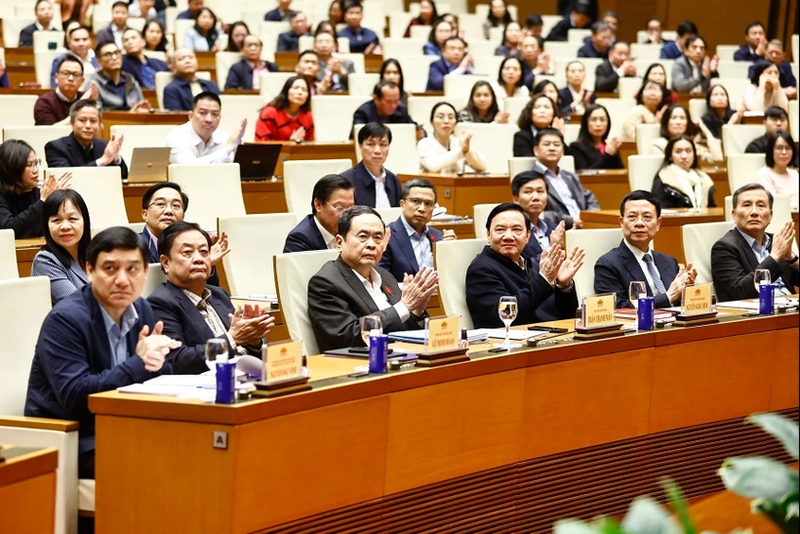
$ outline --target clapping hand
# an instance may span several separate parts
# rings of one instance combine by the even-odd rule
[[[556,243],[551,245],[550,249],[542,252],[539,263],[539,272],[549,284],[553,284],[566,257],[566,256],[560,244]]]
[[[149,113],[151,110],[151,106],[149,102],[145,99],[137,103],[132,106],[130,112],[135,113]]]
[[[470,149],[470,142],[472,138],[473,134],[471,132],[465,131],[461,136],[460,141],[460,145],[462,154],[466,155]]]
[[[584,263],[585,255],[585,250],[579,247],[575,247],[569,257],[565,258],[560,267],[556,276],[556,280],[561,287],[567,286]]]
[[[669,299],[670,303],[677,302],[682,294],[683,289],[687,286],[694,284],[697,273],[690,262],[688,263],[685,269],[680,271],[672,282],[667,290],[667,295]]]
[[[103,154],[99,159],[100,166],[107,166],[116,163],[120,158],[120,150],[124,137],[123,135],[117,136],[112,135],[111,141],[109,141]]]
[[[53,173],[48,173],[47,177],[44,181],[40,191],[40,197],[43,202],[54,190],[61,190],[69,188],[72,176],[71,172],[62,174],[58,179]]]
[[[306,131],[305,131],[304,127],[299,127],[299,128],[293,131],[289,138],[292,141],[294,141],[298,143],[303,141],[305,138]]]
[[[415,277],[408,274],[404,275],[402,294],[401,300],[406,306],[410,312],[417,316],[422,316],[430,298],[437,288],[438,284],[438,273],[434,270],[423,265]]]
[[[89,86],[89,88],[80,98],[81,100],[88,99],[98,100],[99,96],[99,88],[96,81],[92,81]]]
[[[155,325],[151,334],[148,324],[140,331],[135,353],[143,360],[146,371],[157,372],[162,368],[166,356],[170,350],[175,349],[181,346],[181,342],[162,334],[163,326],[163,321],[158,321]]]
[[[210,261],[212,266],[216,265],[222,258],[230,252],[228,245],[228,238],[227,233],[223,231],[220,235],[213,240],[213,244],[210,250]]]
[[[507,124],[509,120],[510,116],[510,115],[508,111],[499,111],[495,116],[494,121],[495,123],[502,124]]]
[[[246,129],[247,125],[247,119],[245,118],[240,121],[236,130],[232,132],[227,142],[227,148],[228,152],[233,152],[240,145]]]
[[[606,153],[611,156],[616,155],[621,145],[621,141],[618,136],[613,136],[608,138],[606,142]]]
[[[549,238],[551,246],[554,245],[559,245],[562,249],[565,248],[565,238],[566,226],[564,221],[561,221],[555,228],[551,233]]]
[[[560,117],[554,117],[551,126],[559,131],[564,135],[566,132],[566,125],[564,119]]]
[[[779,231],[774,234],[771,255],[776,262],[782,259],[789,259],[793,256],[792,249],[792,243],[794,242],[795,230],[793,221],[788,221]]]
[[[228,332],[236,344],[257,345],[260,343],[261,339],[266,337],[274,323],[275,319],[264,310],[259,309],[257,306],[254,308],[246,305],[244,308],[240,307],[232,314],[228,314],[230,325]]]
[[[442,231],[443,236],[442,239],[443,241],[456,240],[457,238],[455,231],[452,229],[446,229]]]

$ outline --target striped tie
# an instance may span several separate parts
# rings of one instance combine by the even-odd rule
[[[656,294],[666,293],[666,289],[663,283],[657,270],[656,270],[652,256],[648,253],[649,254],[645,254],[643,258],[646,264],[651,278],[655,287]]]

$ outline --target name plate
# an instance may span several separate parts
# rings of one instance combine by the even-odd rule
[[[616,325],[615,312],[615,294],[603,294],[584,298],[582,308],[582,322],[583,328],[588,330]]]
[[[681,307],[683,316],[689,316],[707,314],[713,312],[712,287],[712,283],[703,283],[685,287],[682,293]]]
[[[302,358],[299,340],[269,344],[266,353],[266,369],[265,380],[267,384],[279,383],[298,379],[303,377]]]
[[[426,351],[429,352],[455,349],[459,347],[460,335],[460,316],[454,315],[426,319],[426,326],[427,333],[426,337]]]

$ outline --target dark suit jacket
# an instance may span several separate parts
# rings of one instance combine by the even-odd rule
[[[680,49],[675,41],[665,41],[661,49],[660,54],[660,59],[677,59],[683,55],[682,51]]]
[[[550,185],[548,179],[548,198],[546,207],[542,216],[550,225],[554,226],[563,220],[568,231],[573,225],[573,218],[569,213],[569,211],[555,188]],[[577,175],[561,169],[561,173],[565,180],[576,202],[581,210],[599,210],[600,206],[595,196],[590,190],[584,189]],[[537,165],[534,167],[541,171],[540,167]]]
[[[546,41],[568,41],[568,31],[576,28],[572,24],[570,15],[568,12],[562,20],[557,23],[546,37]]]
[[[278,37],[277,51],[298,51],[299,47],[299,38],[303,36],[292,31],[280,33]],[[309,36],[312,34],[308,31],[303,35]]]
[[[426,91],[443,91],[444,76],[448,74],[458,67],[457,65],[451,67],[442,57],[440,59],[430,64],[427,86],[426,87]]]
[[[576,171],[587,169],[623,169],[624,167],[619,151],[613,156],[607,154],[603,154],[595,147],[581,141],[575,141],[569,145],[568,153],[574,157]]]
[[[416,259],[411,241],[406,229],[399,217],[398,219],[388,224],[391,230],[391,238],[388,246],[381,259],[379,265],[390,272],[396,280],[402,281],[405,273],[413,275],[417,273],[420,268]],[[432,251],[434,242],[441,241],[443,236],[442,232],[429,226],[425,235],[431,243]]]
[[[559,95],[561,99],[562,103],[562,113],[571,113],[571,104],[573,103],[573,99],[572,94],[568,87],[566,87],[559,90]],[[590,99],[591,104],[595,103],[596,97],[596,93],[592,92]]]
[[[403,323],[393,306],[379,312],[369,293],[350,267],[340,257],[335,260],[328,262],[308,282],[308,313],[320,351],[357,346],[364,346],[360,329],[360,318],[366,315],[373,314],[381,317],[384,335],[396,331],[422,328],[421,324],[412,316]],[[396,281],[389,272],[380,267],[375,267],[382,279],[382,290],[392,306],[401,300],[401,291]]]
[[[596,68],[596,75],[595,92],[614,93],[618,92],[618,83],[619,77],[614,66],[607,60]]]
[[[526,130],[521,130],[515,133],[513,139],[513,157],[534,157],[535,155],[533,149],[535,136],[531,129],[524,129]]]
[[[487,245],[471,263],[466,272],[466,300],[475,328],[496,328],[504,326],[498,315],[498,304],[500,297],[510,295],[518,297],[518,315],[513,325],[522,325],[552,320],[574,317],[578,304],[575,288],[565,291],[553,289],[540,274],[534,264],[527,262],[524,271],[511,260],[495,252]],[[546,313],[543,305],[554,294],[554,305],[551,313]]]
[[[578,50],[577,57],[580,58],[608,58],[608,51],[602,53],[597,50],[592,43],[590,38],[587,38],[589,42],[585,42],[583,46]]]
[[[757,298],[758,294],[754,285],[754,269],[769,269],[773,283],[780,277],[786,286],[793,291],[795,286],[800,285],[800,277],[798,269],[792,269],[785,260],[776,261],[770,256],[758,264],[755,254],[737,228],[733,228],[725,234],[711,248],[711,264],[712,278],[718,301],[722,302],[733,300]],[[773,236],[769,233],[770,239],[770,251]]]
[[[733,58],[734,61],[747,61],[754,62],[760,59],[764,59],[763,57],[751,52],[749,45],[745,43],[734,53]],[[728,58],[721,58],[721,60],[726,61]]]
[[[303,219],[288,235],[285,242],[283,253],[324,250],[328,248],[314,220],[315,215],[311,214]]]
[[[18,47],[33,47],[33,32],[39,31],[35,23],[23,28],[20,32]],[[57,29],[53,28],[47,31],[57,31]]]
[[[247,62],[243,60],[231,66],[225,84],[225,90],[232,89],[253,90],[252,82],[254,68]],[[273,62],[265,61],[266,67],[269,72],[277,72],[278,68]]]
[[[533,236],[532,229],[531,231],[531,235],[527,245],[523,250],[522,256],[531,261],[537,265],[539,264],[540,257],[543,251],[537,239]],[[548,239],[555,226],[542,219],[539,220],[546,226],[545,235]]]
[[[165,109],[173,111],[190,111],[193,98],[189,81],[181,79],[176,79],[165,87],[163,101]],[[220,90],[213,81],[197,79],[203,91],[210,91],[218,95],[220,94]]]
[[[295,12],[294,10],[288,10],[285,16],[281,13],[280,9],[276,7],[265,14],[264,21],[281,21],[286,20],[288,21]]]
[[[82,145],[78,142],[72,132],[68,136],[48,142],[45,146],[45,152],[47,164],[50,168],[69,167],[97,167],[96,160],[102,156],[108,143],[105,139],[96,138],[93,143],[91,150],[87,153]],[[127,179],[128,173],[128,169],[124,160],[120,156],[120,164],[111,164],[108,166],[119,166],[121,169],[121,177],[123,181]]]
[[[375,207],[376,199],[376,186],[375,181],[369,173],[362,161],[356,166],[341,173],[341,175],[349,180],[353,185],[355,189],[355,200],[356,204]],[[392,207],[398,207],[402,191],[402,187],[396,175],[386,168],[386,176],[384,180],[384,184],[388,198]]]
[[[353,121],[353,125],[360,124],[366,124],[372,122],[378,122],[386,124],[413,124],[418,128],[420,127],[409,115],[407,109],[404,105],[400,104],[392,115],[388,117],[381,117],[378,113],[377,108],[374,101],[370,100],[360,106],[354,114]],[[353,129],[351,126],[350,133],[350,139],[353,139]]]
[[[631,281],[647,281],[643,269],[623,240],[617,248],[613,249],[598,259],[594,268],[595,275],[594,290],[596,294],[616,293],[616,308],[634,308],[629,299],[629,287]],[[655,264],[665,288],[668,288],[679,272],[678,263],[674,258],[656,251],[652,251]],[[666,293],[662,293],[655,296],[655,308],[666,308],[672,306]],[[654,296],[651,288],[646,283],[648,296]]]
[[[155,242],[153,241],[152,236],[146,226],[139,235],[146,242],[149,252],[149,263],[160,263],[160,256]],[[212,271],[207,283],[209,285],[219,287],[219,277],[215,267],[212,267]]]
[[[115,42],[114,36],[111,27],[114,23],[112,21],[109,25],[103,28],[97,32],[95,43],[99,44],[107,42]],[[128,29],[127,24],[122,32]]]
[[[662,208],[689,208],[693,207],[692,199],[683,191],[669,184],[674,178],[674,173],[668,168],[661,169],[655,178],[651,189],[652,193],[658,198],[661,204]],[[716,207],[714,199],[715,188],[712,184],[708,190],[707,207]]]
[[[144,89],[153,89],[150,87],[146,87],[141,74],[143,65],[138,58],[126,55],[123,55],[123,61],[122,70],[130,74],[140,85]],[[145,56],[146,64],[155,72],[164,72],[169,71],[168,65],[163,61]]]
[[[160,374],[172,374],[170,363],[165,362],[160,372],[151,373],[145,369],[143,360],[134,353],[141,329],[146,325],[152,330],[155,321],[151,306],[143,299],[139,298],[133,303],[139,318],[126,337],[129,356],[121,365],[114,366],[106,328],[100,306],[92,292],[92,284],[87,285],[66,297],[54,307],[45,319],[37,342],[30,373],[24,414],[28,416],[74,420],[79,422],[79,452],[83,453],[94,449],[94,416],[88,409],[88,395],[113,390],[119,387],[145,381]]]

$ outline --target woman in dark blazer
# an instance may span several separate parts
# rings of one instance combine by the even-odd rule
[[[609,140],[607,139],[611,128],[611,119],[607,110],[603,105],[591,104],[586,110],[582,117],[578,140],[570,144],[568,152],[574,157],[576,171],[587,169],[620,169],[624,168],[619,149],[621,142],[618,137],[614,136]]]
[[[535,136],[541,129],[552,127],[557,129],[564,133],[566,128],[559,109],[552,99],[541,93],[533,96],[521,113],[517,123],[520,130],[514,134],[513,149],[513,157],[534,157],[533,148]]]

